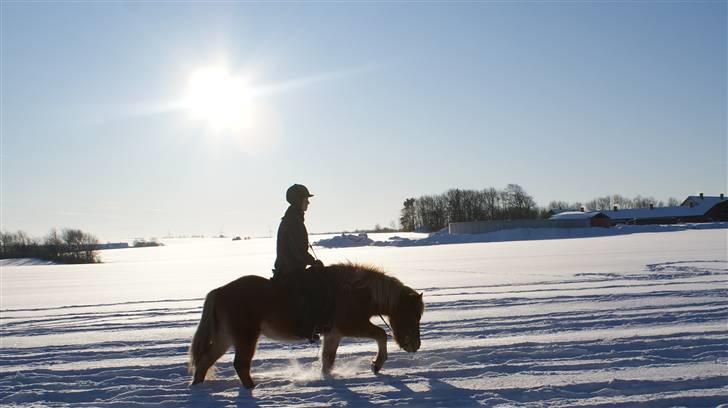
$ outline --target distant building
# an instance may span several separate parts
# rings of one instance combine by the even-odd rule
[[[118,249],[129,248],[129,244],[126,242],[119,242],[117,243],[113,243],[97,244],[96,247],[97,250]]]
[[[579,211],[562,211],[550,217],[550,220],[556,221],[577,220],[583,220],[585,226],[594,227],[609,227],[612,225],[610,217],[602,212],[598,211],[589,212]]]
[[[593,212],[589,213],[572,211],[570,212],[562,212],[558,218],[542,219],[500,220],[449,223],[448,230],[450,234],[476,234],[487,233],[496,231],[523,228],[527,229],[548,228],[588,228],[594,226],[610,227],[610,223],[608,217],[598,212]]]
[[[635,224],[639,225],[652,224],[671,224],[688,222],[693,223],[723,221],[728,221],[728,202],[723,193],[719,196],[705,196],[701,193],[697,196],[688,196],[680,206],[672,207],[656,207],[629,209],[619,209],[615,206],[612,211],[586,212],[561,212],[552,216],[552,220],[565,219],[571,214],[576,218],[580,213],[587,217],[591,214],[601,214],[607,217],[612,225],[621,224]],[[605,222],[602,218],[597,222]]]
[[[728,221],[728,200],[723,195],[711,197],[701,194],[697,196],[689,196],[680,206],[670,207],[655,207],[631,209],[619,209],[615,207],[610,211],[586,211],[585,208],[564,210],[560,209],[551,209],[552,216],[547,219],[503,220],[463,222],[449,223],[449,234],[479,234],[519,228],[574,228],[607,227],[619,224],[665,224]]]

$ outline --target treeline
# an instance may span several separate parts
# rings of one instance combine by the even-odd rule
[[[63,263],[96,263],[100,262],[97,255],[96,248],[99,242],[95,236],[77,229],[63,229],[60,233],[53,228],[43,239],[32,238],[22,231],[14,232],[0,232],[0,259],[19,258],[34,258]]]
[[[440,195],[428,195],[405,200],[401,211],[400,222],[403,231],[413,231],[418,230],[435,231],[443,228],[452,222],[461,222],[486,220],[529,219],[543,217],[542,210],[538,208],[533,198],[520,186],[516,184],[510,184],[504,189],[487,188],[482,190],[451,189]]]
[[[438,231],[452,222],[549,218],[553,214],[552,210],[579,210],[583,207],[586,211],[595,210],[610,210],[615,206],[622,209],[631,208],[645,208],[651,205],[658,207],[680,205],[679,200],[670,197],[667,203],[639,195],[633,198],[625,197],[617,194],[600,197],[584,202],[551,201],[546,208],[538,207],[533,197],[517,184],[510,184],[503,189],[488,188],[481,190],[453,189],[438,195],[427,195],[416,198],[409,198],[404,201],[400,216],[400,223],[402,231]]]
[[[584,208],[587,210],[596,211],[612,210],[616,205],[619,209],[648,208],[651,204],[655,207],[672,207],[679,206],[680,202],[675,198],[671,197],[665,202],[658,200],[651,196],[647,197],[639,195],[631,198],[617,194],[594,198],[594,199],[584,202],[576,202],[570,203],[563,201],[551,201],[549,204],[549,209],[579,209]]]

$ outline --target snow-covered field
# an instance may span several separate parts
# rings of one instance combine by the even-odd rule
[[[258,385],[252,392],[240,387],[228,352],[218,363],[218,379],[190,388],[186,366],[188,345],[199,318],[205,293],[245,273],[268,276],[275,255],[273,239],[235,241],[216,239],[167,241],[164,247],[102,251],[103,264],[74,266],[5,264],[1,269],[0,406],[57,406],[355,406],[408,404],[418,406],[682,406],[713,407],[728,403],[728,232],[727,228],[626,234],[602,237],[395,247],[316,248],[317,255],[326,263],[348,260],[377,264],[424,294],[426,308],[421,325],[422,347],[416,354],[406,354],[389,340],[390,358],[378,376],[368,369],[377,346],[371,341],[344,340],[332,379],[320,377],[316,346],[261,341],[251,370]]]

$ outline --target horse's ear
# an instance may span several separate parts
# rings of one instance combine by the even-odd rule
[[[423,292],[420,292],[419,295],[419,296],[421,300],[423,296]]]

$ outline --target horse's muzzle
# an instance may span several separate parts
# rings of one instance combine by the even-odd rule
[[[420,340],[409,342],[401,347],[407,352],[413,353],[417,351],[420,347],[421,343]]]

